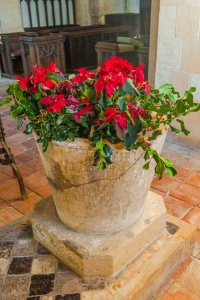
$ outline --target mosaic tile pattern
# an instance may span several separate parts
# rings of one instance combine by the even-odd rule
[[[0,235],[0,300],[80,300],[80,292],[90,290],[101,289],[105,287],[105,283],[103,279],[95,279],[87,281],[77,276],[69,269],[60,262],[45,248],[41,244],[34,240],[30,220],[25,223],[20,223],[12,228],[6,233]]]

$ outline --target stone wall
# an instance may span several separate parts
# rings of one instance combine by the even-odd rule
[[[83,25],[98,24],[104,24],[104,16],[105,14],[114,13],[120,13],[129,12],[138,13],[139,11],[139,0],[128,0],[124,1],[120,0],[76,0],[76,20],[77,24]]]
[[[7,0],[5,1],[1,0],[0,7],[0,34],[2,33],[19,32],[24,31],[22,23],[22,18],[20,5],[20,1],[12,0]]]
[[[200,0],[160,0],[160,7],[158,33],[156,70],[155,85],[157,87],[163,83],[168,82],[174,84],[175,88],[182,94],[187,89],[191,86],[195,86],[197,90],[195,94],[195,100],[200,103],[200,61],[199,57],[200,49],[200,24],[199,20],[200,12]],[[200,113],[193,113],[189,116],[185,117],[186,126],[192,133],[187,137],[181,134],[177,135],[170,133],[168,135],[168,140],[182,145],[186,145],[192,148],[195,147],[200,147],[200,135],[199,131],[200,125]]]

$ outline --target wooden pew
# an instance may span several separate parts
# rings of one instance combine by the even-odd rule
[[[95,51],[95,44],[99,41],[108,40],[116,38],[118,35],[129,36],[131,27],[126,25],[122,26],[94,25],[87,26],[71,27],[64,31],[60,31],[60,35],[58,34],[56,29],[51,32],[46,30],[37,33],[42,36],[35,38],[20,37],[21,48],[23,61],[23,65],[25,74],[29,73],[31,69],[31,64],[43,65],[47,66],[49,61],[52,60],[56,62],[58,68],[64,73],[70,73],[81,67],[85,67],[89,69],[95,69],[97,66],[97,55]],[[57,37],[57,46],[60,54],[58,56],[54,55],[50,59],[49,50],[50,45],[55,37]],[[46,53],[45,56],[44,58],[44,52]]]
[[[16,73],[18,74],[22,74],[23,73],[23,69],[21,55],[21,51],[19,41],[19,37],[27,34],[24,32],[16,32],[18,33],[14,33],[2,34],[0,38],[1,38],[0,43],[0,50],[2,66],[2,77],[13,78],[14,78]],[[37,36],[37,33],[31,32],[28,33],[29,36]]]
[[[71,24],[70,25],[54,26],[35,27],[31,28],[26,28],[24,32],[5,33],[0,36],[0,59],[1,73],[2,77],[10,78],[14,78],[16,73],[17,74],[21,74],[22,75],[24,73],[22,59],[21,54],[21,50],[19,40],[20,36],[24,36],[33,37],[39,36],[41,31],[46,32],[46,33],[41,34],[41,35],[45,35],[50,34],[51,31],[59,32],[61,30],[69,30],[72,28],[80,26],[81,25]]]
[[[66,68],[67,72],[73,72],[77,69],[81,67],[85,67],[89,69],[95,69],[97,66],[97,54],[95,51],[95,46],[98,41],[103,41],[112,40],[116,39],[119,35],[124,36],[130,36],[130,26],[126,25],[120,26],[112,26],[102,25],[100,26],[92,26],[81,28],[74,29],[70,31],[63,31],[59,32],[64,36],[64,43],[66,62]]]
[[[99,66],[101,66],[106,60],[112,56],[118,56],[122,57],[127,60],[135,66],[139,64],[144,64],[145,66],[144,71],[145,79],[149,78],[148,77],[148,69],[149,51],[148,40],[146,37],[138,39],[123,37],[119,37],[115,40],[98,42],[95,46],[95,50],[97,53],[97,61]]]
[[[64,45],[63,36],[60,34],[53,34],[55,35],[40,36],[36,37],[32,37],[20,36],[19,40],[21,48],[22,59],[24,74],[26,77],[32,70],[31,64],[38,66],[42,65],[48,67],[51,61],[55,62],[58,69],[64,74],[66,73],[66,67],[64,49]]]

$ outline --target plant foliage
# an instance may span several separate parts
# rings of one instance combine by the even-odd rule
[[[1,104],[3,106],[13,101],[10,112],[13,117],[18,119],[18,127],[22,126],[24,119],[28,119],[24,133],[30,134],[34,131],[39,137],[37,142],[42,143],[43,151],[47,150],[49,144],[52,140],[61,141],[69,140],[73,141],[77,137],[90,139],[92,146],[96,148],[93,163],[99,170],[103,170],[112,163],[112,148],[109,144],[123,142],[126,150],[142,148],[146,162],[142,169],[147,170],[152,159],[156,162],[155,172],[160,180],[164,171],[170,176],[176,175],[176,171],[171,161],[158,154],[151,146],[152,141],[162,134],[163,129],[165,130],[169,127],[176,133],[182,132],[186,135],[190,134],[180,117],[200,110],[200,104],[193,102],[193,93],[196,88],[191,88],[181,97],[171,84],[163,84],[159,89],[152,89],[144,79],[143,64],[136,67],[119,57],[111,57],[95,73],[82,68],[77,71],[77,75],[73,74],[65,78],[52,62],[49,68],[40,67],[39,69],[33,66],[33,73],[21,79],[18,75],[16,82],[10,84],[6,93],[12,97],[6,97]],[[174,124],[174,120],[177,120],[178,128]]]

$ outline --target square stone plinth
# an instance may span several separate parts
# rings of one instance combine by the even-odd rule
[[[152,192],[149,192],[142,217],[135,225],[128,229],[115,234],[104,235],[100,235],[76,232],[68,228],[59,220],[53,201],[51,197],[42,200],[36,204],[32,217],[32,226],[35,239],[38,241],[76,273],[83,277],[111,276],[117,274],[129,263],[145,249],[162,235],[166,225],[166,210],[163,202],[162,197]]]

